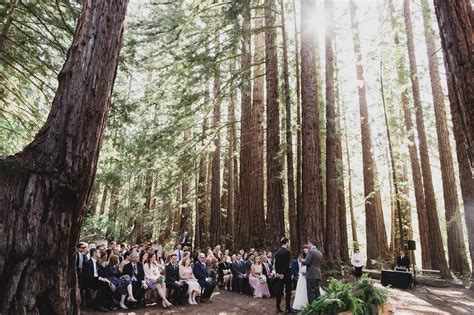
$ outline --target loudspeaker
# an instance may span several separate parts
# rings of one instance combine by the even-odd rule
[[[408,249],[411,250],[416,250],[416,242],[413,240],[408,240]]]

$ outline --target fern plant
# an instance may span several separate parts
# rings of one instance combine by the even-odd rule
[[[370,315],[376,313],[377,308],[383,304],[387,302],[388,298],[387,290],[375,287],[373,281],[365,275],[355,284],[354,291],[354,295],[363,302],[361,315],[362,314]]]

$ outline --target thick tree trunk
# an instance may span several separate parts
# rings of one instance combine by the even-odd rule
[[[314,0],[301,0],[301,78],[302,112],[301,116],[302,120],[302,210],[300,232],[300,241],[305,242],[310,238],[315,240],[322,250],[324,229],[323,220],[322,197],[321,193],[320,158],[319,153],[320,140],[317,125],[319,121],[318,101],[316,75],[315,52],[315,42],[312,24],[316,8]]]
[[[434,35],[431,25],[431,14],[427,3],[422,3],[425,34],[432,91],[439,151],[441,166],[446,222],[447,222],[448,248],[449,266],[452,271],[463,273],[469,271],[469,267],[467,259],[463,233],[462,229],[457,190],[454,172],[453,161],[445,110],[444,99],[435,48]],[[474,74],[471,73],[471,85],[468,86],[471,94],[474,86]],[[474,70],[474,63],[471,50],[471,72]],[[470,106],[474,106],[474,98],[470,94]],[[446,62],[450,58],[445,50]],[[474,49],[473,44],[470,49]],[[474,36],[474,32],[470,33]],[[470,39],[474,40],[474,37]]]
[[[458,107],[456,104],[457,100],[454,91],[452,91],[451,74],[447,73],[448,78],[449,100],[450,98],[451,111],[453,126],[453,132],[456,144],[456,148],[459,171],[460,182],[464,208],[464,214],[467,231],[471,262],[471,266],[474,266],[474,179],[471,175],[468,154],[466,146],[466,142],[462,128],[461,118],[458,112]]]
[[[296,245],[298,225],[297,224],[296,202],[295,195],[294,168],[293,152],[292,129],[291,106],[291,97],[289,83],[288,53],[285,14],[285,9],[283,1],[280,2],[282,30],[283,58],[283,69],[284,83],[286,128],[285,132],[286,136],[286,153],[288,189],[288,208],[289,230],[289,234],[292,245]],[[291,250],[293,254],[298,254],[298,247],[294,246],[291,246]]]
[[[336,156],[337,152],[337,137],[336,114],[334,83],[334,51],[333,47],[334,27],[334,7],[333,0],[325,0],[325,15],[327,19],[325,39],[326,77],[326,206],[325,239],[324,243],[325,249],[325,258],[329,264],[337,264],[340,259],[339,210],[338,189],[339,175]]]
[[[366,92],[359,33],[358,24],[356,17],[356,6],[352,0],[350,2],[351,23],[353,31],[354,50],[357,62],[356,67],[357,74],[360,111],[360,119],[362,140],[363,169],[365,204],[367,247],[367,259],[369,266],[372,259],[386,258],[388,254],[387,238],[383,218],[382,206],[379,189],[376,189],[376,166],[373,158],[371,138]]]
[[[221,103],[220,99],[221,85],[221,77],[220,65],[216,60],[216,68],[214,72],[213,94],[214,100],[212,127],[217,134],[214,139],[214,151],[212,155],[211,198],[211,210],[209,231],[210,233],[210,245],[214,246],[221,243],[222,239],[221,230],[222,229],[221,224],[222,219],[221,210],[221,179],[220,162],[221,158],[220,137],[220,123]],[[215,55],[219,53],[220,46],[219,41],[219,33],[217,33],[215,41]]]
[[[302,207],[302,148],[301,125],[301,98],[300,75],[299,46],[298,42],[297,15],[295,0],[293,0],[294,22],[295,40],[295,58],[296,102],[296,178],[296,218],[297,226],[299,230],[303,227],[304,223],[302,216],[303,212]],[[292,251],[301,251],[302,243],[306,241],[301,239],[302,234],[297,232],[297,238],[292,240]]]
[[[264,89],[265,81],[265,52],[264,13],[263,6],[255,11],[255,29],[257,33],[254,35],[253,86],[253,91],[251,121],[252,138],[251,163],[251,168],[250,173],[251,179],[250,212],[250,243],[246,245],[262,249],[265,241],[265,226],[264,191],[264,128],[263,124],[265,107],[264,102],[265,93]]]
[[[84,1],[83,10],[78,22],[72,45],[68,52],[66,62],[59,76],[59,84],[49,117],[33,141],[21,152],[13,156],[0,158],[0,207],[1,211],[0,224],[0,303],[0,313],[7,314],[44,313],[53,314],[78,313],[78,298],[75,262],[75,245],[79,238],[84,206],[93,182],[114,81],[121,42],[127,1],[90,1]]]
[[[472,92],[474,88],[474,14],[470,0],[447,1],[441,0],[434,0],[437,18],[440,31],[440,36],[446,62],[446,67],[452,78],[452,92],[456,93],[458,112],[461,118],[462,129],[465,137],[471,164],[471,173],[474,162],[474,95]]]
[[[235,243],[239,246],[249,246],[250,242],[250,230],[251,190],[252,174],[250,173],[252,160],[251,161],[252,139],[253,136],[251,128],[252,112],[251,93],[252,89],[251,76],[251,25],[250,0],[242,0],[242,37],[241,60],[241,70],[242,74],[241,81],[241,138],[240,161],[240,175],[239,204],[238,221],[236,227],[236,234]]]
[[[409,146],[408,146],[411,164],[417,213],[420,238],[421,245],[422,263],[423,268],[428,269],[432,269],[431,257],[430,253],[431,249],[431,245],[429,239],[429,224],[425,202],[422,178],[417,146],[414,137],[414,132],[413,123],[411,117],[411,112],[408,108],[408,98],[402,98],[406,129],[408,134]],[[421,108],[420,88],[418,80],[417,67],[414,42],[413,29],[409,4],[409,0],[404,0],[404,20],[407,37],[407,44],[410,67],[410,74],[415,108]]]
[[[207,154],[203,153],[200,158],[199,165],[198,182],[197,180],[196,211],[195,225],[194,238],[194,245],[201,248],[205,246],[204,241],[205,225],[206,203],[206,189],[207,167]],[[204,146],[204,140],[206,136],[207,128],[207,117],[203,117],[202,138],[202,143]]]
[[[266,192],[267,208],[266,227],[267,247],[271,249],[277,249],[279,246],[279,241],[285,234],[285,225],[283,196],[282,167],[278,156],[280,148],[280,127],[278,91],[278,62],[276,38],[275,13],[276,9],[274,0],[265,0],[265,19],[266,81],[267,110],[266,129],[266,144],[267,188]]]

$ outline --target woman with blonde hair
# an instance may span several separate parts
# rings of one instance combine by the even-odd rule
[[[186,281],[188,285],[188,304],[193,305],[197,304],[196,300],[196,296],[201,293],[201,287],[198,282],[193,273],[193,268],[192,270],[190,256],[188,255],[183,258],[179,264],[179,273],[180,279]]]

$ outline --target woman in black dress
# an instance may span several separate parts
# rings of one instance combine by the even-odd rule
[[[136,301],[133,296],[132,289],[131,278],[128,276],[122,276],[119,267],[119,258],[117,255],[111,254],[108,265],[103,269],[103,277],[108,279],[112,283],[115,288],[115,293],[119,293],[121,295],[120,302],[120,307],[123,309],[127,309],[124,302],[128,293],[130,301]]]
[[[228,290],[232,291],[232,281],[233,275],[231,271],[231,264],[228,258],[230,258],[227,256],[222,256],[222,258],[218,265],[219,282],[222,284],[225,290],[230,289]]]

